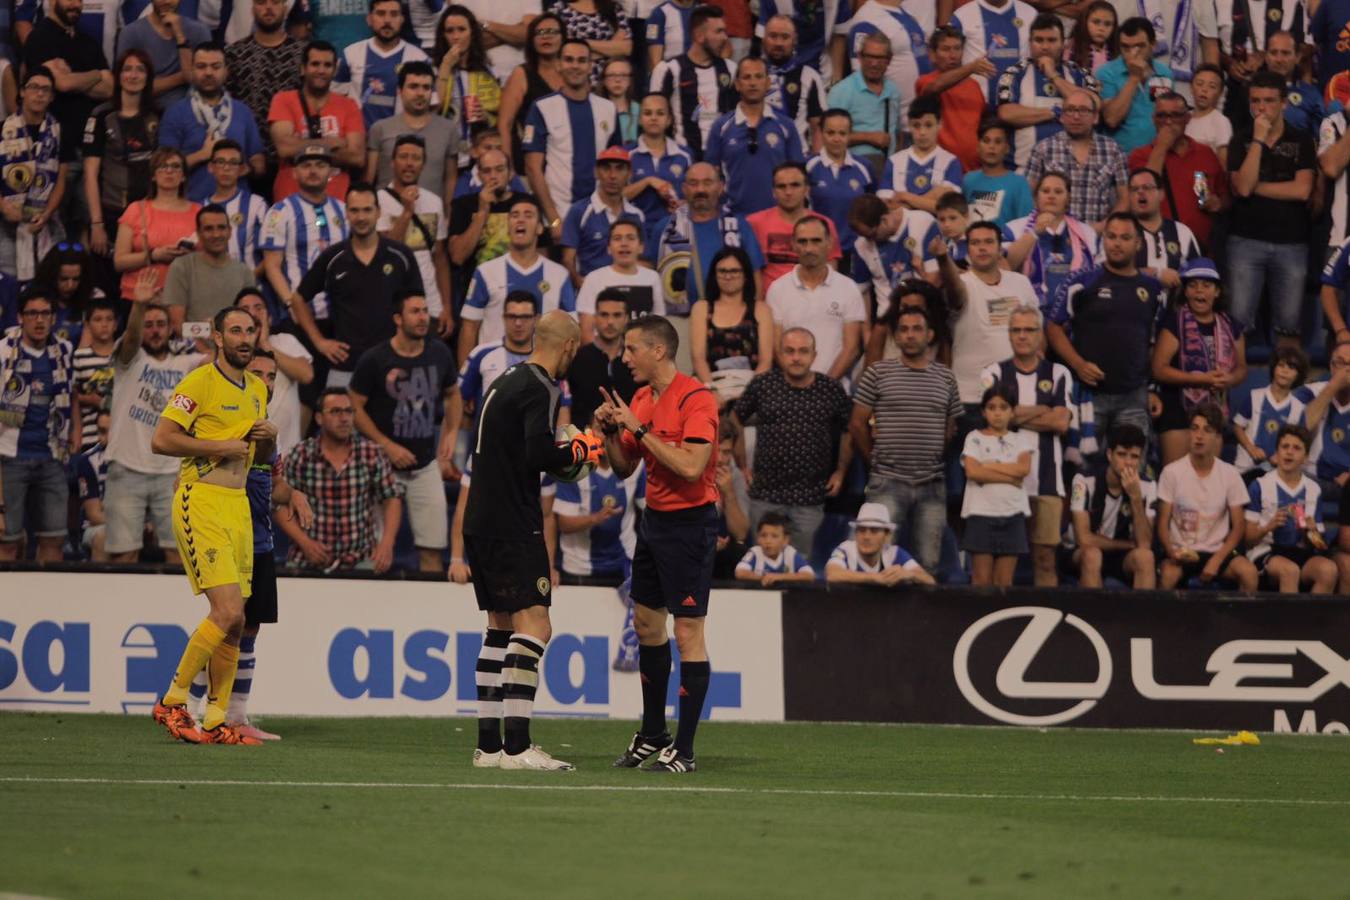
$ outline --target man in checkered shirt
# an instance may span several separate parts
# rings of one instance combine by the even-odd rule
[[[309,498],[314,514],[313,524],[306,532],[286,510],[278,510],[277,523],[291,540],[288,565],[327,571],[342,569],[371,569],[379,575],[392,566],[394,543],[401,519],[403,487],[395,478],[391,463],[379,446],[355,432],[353,407],[346,389],[328,388],[320,395],[315,420],[321,432],[293,447],[282,463],[286,482]]]

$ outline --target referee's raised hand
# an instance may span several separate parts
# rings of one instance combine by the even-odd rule
[[[631,431],[636,431],[642,424],[621,396],[616,393],[611,394],[605,387],[599,387],[600,392],[605,401],[604,407],[608,407],[608,416],[609,420]]]

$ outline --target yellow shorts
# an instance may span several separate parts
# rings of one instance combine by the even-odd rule
[[[1056,546],[1060,544],[1062,536],[1062,518],[1064,506],[1063,498],[1056,496],[1042,496],[1030,497],[1032,513],[1029,525],[1030,544],[1046,546]]]
[[[195,594],[201,594],[207,589],[229,584],[238,584],[245,598],[251,595],[253,568],[252,520],[247,496],[244,490],[197,482],[179,487],[174,500],[173,531],[186,572]]]

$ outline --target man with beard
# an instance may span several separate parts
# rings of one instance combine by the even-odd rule
[[[359,360],[349,389],[357,430],[382,448],[395,469],[395,478],[403,485],[421,572],[438,572],[444,568],[441,556],[447,544],[447,506],[439,462],[453,458],[458,420],[455,362],[449,347],[429,333],[431,317],[426,297],[414,294],[394,297],[392,318],[397,330],[390,340],[372,347]]]
[[[276,151],[269,129],[265,127],[273,98],[281,93],[298,90],[301,86],[301,59],[305,44],[288,34],[285,27],[286,5],[283,0],[252,0],[253,33],[225,47],[227,77],[226,88],[231,96],[245,103],[250,109],[261,130],[268,173],[258,182],[270,188],[276,173]]]
[[[416,258],[425,290],[428,309],[437,323],[437,331],[442,338],[449,338],[454,326],[451,310],[450,270],[446,247],[447,228],[444,202],[438,193],[430,189],[421,180],[429,150],[419,134],[403,134],[398,137],[393,152],[391,181],[382,182],[379,197],[380,218],[377,226],[381,234],[408,245]]]
[[[649,90],[666,96],[670,104],[676,143],[689,149],[695,159],[701,159],[709,131],[717,117],[734,108],[738,97],[733,82],[736,70],[736,63],[721,56],[729,38],[722,10],[717,6],[704,5],[696,8],[690,16],[689,30],[692,37],[688,52],[665,61],[652,70]]]
[[[63,138],[71,149],[76,147],[90,113],[97,103],[112,97],[113,79],[105,53],[97,41],[76,28],[83,10],[83,0],[49,0],[46,15],[34,26],[24,46],[23,63],[29,73],[45,65],[55,79],[55,94],[50,111],[60,124]]]
[[[181,381],[160,417],[151,444],[154,453],[183,459],[173,503],[173,530],[194,594],[206,593],[211,611],[192,633],[168,690],[156,703],[151,716],[175,738],[193,743],[258,744],[257,738],[246,737],[224,724],[239,658],[245,602],[252,592],[253,556],[252,519],[245,489],[248,470],[258,449],[269,455],[278,431],[266,418],[267,388],[261,378],[245,370],[256,346],[257,322],[244,311],[232,307],[221,311],[212,322],[212,340],[218,353],[214,365],[198,367]],[[207,705],[201,728],[186,707],[191,682],[204,667],[208,671]]]
[[[135,562],[142,547],[145,522],[151,521],[159,538],[167,545],[171,531],[173,485],[179,468],[175,459],[154,453],[151,444],[157,421],[181,379],[208,360],[202,353],[176,354],[170,353],[171,319],[156,290],[154,277],[141,277],[136,284],[126,329],[112,355],[114,374],[110,408],[112,416],[105,457],[109,468],[104,497],[105,523],[105,549],[114,562]],[[177,563],[177,552],[170,546],[164,547],[169,562]]]
[[[253,114],[246,104],[229,96],[224,89],[227,74],[224,49],[219,43],[210,42],[197,46],[192,52],[192,84],[188,97],[166,108],[159,132],[159,145],[179,149],[185,154],[188,167],[187,193],[191,197],[206,196],[212,189],[214,180],[208,166],[217,142],[228,138],[238,143],[253,175],[262,175],[265,165],[265,149]]]
[[[330,44],[315,40],[302,53],[302,87],[279,94],[272,99],[267,117],[268,125],[280,165],[273,192],[273,201],[278,202],[296,192],[298,186],[294,169],[300,162],[297,155],[308,147],[319,145],[326,149],[336,167],[327,184],[329,196],[342,200],[350,184],[347,168],[358,168],[365,163],[364,140],[365,128],[360,107],[351,98],[331,91],[337,63],[337,50]]]
[[[450,119],[433,113],[430,107],[436,71],[427,62],[409,62],[400,68],[397,76],[401,109],[392,115],[377,122],[370,129],[367,139],[366,180],[381,186],[394,178],[394,156],[401,139],[406,136],[421,138],[425,157],[416,183],[426,192],[444,200],[444,207],[448,209],[457,179],[457,166],[460,147],[458,115]]]
[[[404,64],[417,61],[428,62],[429,58],[421,48],[406,42],[401,37],[404,21],[403,7],[400,0],[372,0],[366,20],[373,37],[346,45],[335,77],[336,89],[361,105],[367,131],[377,122],[394,114],[397,101],[397,88],[401,86],[399,71]]]
[[[534,349],[528,359],[499,376],[483,401],[472,464],[473,470],[464,528],[467,555],[479,608],[487,613],[487,630],[479,663],[479,733],[473,766],[542,771],[571,771],[575,766],[554,758],[530,741],[530,726],[540,661],[550,636],[551,579],[540,504],[540,471],[563,475],[586,463],[597,462],[604,450],[600,439],[580,432],[564,444],[555,443],[555,431],[562,394],[556,380],[567,371],[580,345],[580,329],[567,313],[556,309],[542,317],[536,329]],[[485,673],[500,671],[496,680]]]
[[[347,193],[347,212],[352,233],[348,239],[331,246],[320,254],[287,302],[293,316],[313,345],[331,364],[326,386],[346,387],[351,380],[356,360],[368,349],[395,334],[390,312],[392,299],[404,293],[425,296],[420,272],[412,251],[405,244],[385,238],[376,231],[379,214],[375,188],[367,184],[355,184]],[[325,294],[332,324],[332,337],[325,336],[316,325],[309,303],[320,294]]]
[[[817,68],[794,59],[797,42],[796,25],[790,16],[774,15],[765,25],[763,37],[763,53],[768,67],[769,87],[766,102],[777,114],[796,124],[803,147],[813,147],[812,135],[819,133],[821,118],[826,108],[826,88]],[[818,138],[813,145],[819,146]]]
[[[169,307],[172,329],[177,334],[182,334],[184,322],[206,322],[222,309],[233,305],[240,292],[255,285],[256,281],[251,267],[231,257],[229,251],[231,227],[228,215],[221,206],[209,205],[199,209],[196,217],[198,242],[196,251],[176,258],[169,268],[164,289],[164,303]]]

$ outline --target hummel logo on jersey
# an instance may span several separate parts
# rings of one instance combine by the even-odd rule
[[[681,605],[684,607],[693,607],[697,606],[697,603],[692,596],[686,596]]]

